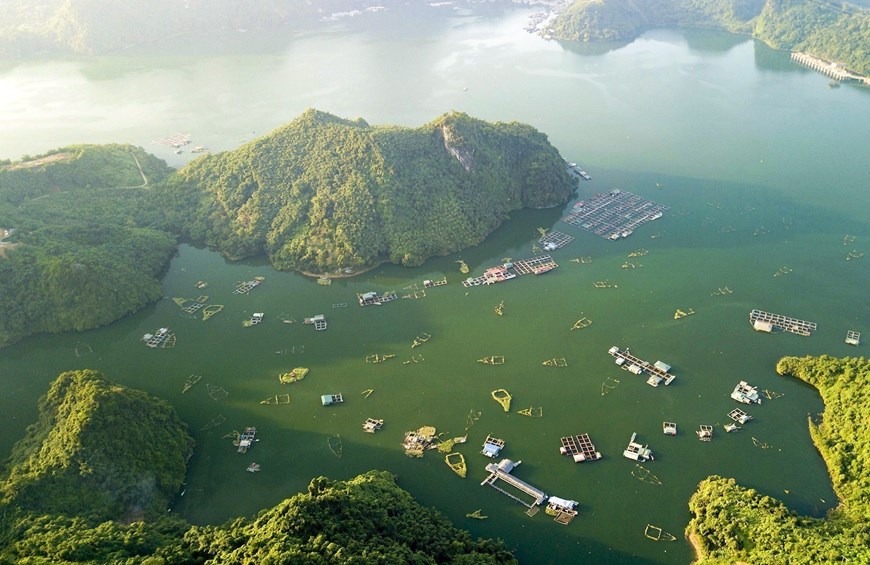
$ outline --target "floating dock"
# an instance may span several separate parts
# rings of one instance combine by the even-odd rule
[[[499,266],[488,268],[483,275],[476,277],[469,277],[462,282],[463,286],[467,288],[472,286],[489,285],[510,280],[522,275],[535,274],[543,274],[557,268],[558,264],[548,255],[542,255],[528,259],[519,260],[512,262],[507,262]]]
[[[260,285],[262,281],[257,279],[253,279],[253,280],[237,283],[236,287],[234,291],[235,294],[247,294],[253,289]]]
[[[527,513],[531,515],[537,512],[537,507],[547,500],[548,496],[542,491],[511,475],[512,470],[516,468],[522,461],[514,463],[512,460],[504,459],[499,463],[490,463],[485,468],[490,474],[481,484],[481,486],[488,485],[517,502],[528,508]],[[522,493],[532,498],[532,502],[526,502],[514,494],[510,493],[496,485],[497,480],[501,480]]]
[[[810,336],[812,332],[817,330],[817,323],[815,323],[755,309],[750,312],[749,320],[755,330],[769,333],[775,330],[780,330],[804,336]]]
[[[671,366],[661,361],[651,364],[631,354],[628,350],[620,350],[617,346],[613,346],[608,351],[615,359],[616,364],[622,369],[637,375],[647,373],[651,376],[646,382],[655,388],[661,383],[668,385],[675,379],[675,375],[670,373]]]
[[[572,242],[575,238],[574,237],[564,233],[556,231],[552,231],[537,240],[545,251],[551,251],[565,246]]]
[[[238,447],[237,451],[244,454],[251,447],[255,440],[256,432],[256,427],[248,427],[239,435],[238,442]]]
[[[745,424],[753,418],[738,407],[728,413],[728,417],[737,423]]]
[[[368,418],[362,426],[364,431],[370,433],[374,433],[382,428],[384,422],[383,419],[376,419]]]
[[[654,460],[654,456],[649,448],[639,443],[635,442],[636,437],[636,433],[632,433],[629,443],[623,453],[624,457],[637,461],[642,462],[649,460]]]
[[[588,201],[580,201],[561,220],[575,227],[588,231],[606,239],[613,240],[627,237],[632,234],[634,229],[644,223],[661,218],[663,214],[669,207],[656,203],[631,193],[616,189],[604,194],[598,194]]]
[[[762,401],[760,396],[756,387],[751,386],[745,381],[740,381],[730,395],[732,399],[745,404],[753,404],[751,403],[761,404]]]
[[[562,455],[570,455],[576,463],[588,461],[594,461],[601,458],[601,453],[597,451],[588,434],[582,434],[578,435],[562,437],[560,451]]]
[[[845,340],[845,343],[850,345],[857,346],[860,344],[860,333],[852,330],[848,330]]]
[[[505,440],[488,435],[482,447],[481,454],[491,458],[495,458],[499,456],[501,451],[505,445]]]
[[[381,295],[376,292],[372,291],[356,295],[357,296],[360,306],[383,305],[382,304],[398,299],[398,296],[396,292],[389,291]]]

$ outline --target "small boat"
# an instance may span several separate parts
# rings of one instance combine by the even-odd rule
[[[505,412],[509,412],[511,403],[512,397],[508,391],[504,389],[497,389],[491,392],[492,398],[498,402],[502,407]]]
[[[467,469],[464,457],[461,453],[455,452],[450,452],[445,457],[445,463],[458,475],[463,478],[466,478]]]
[[[283,384],[288,384],[297,382],[303,380],[308,373],[309,369],[305,367],[296,367],[292,371],[283,373],[279,376],[279,381]]]
[[[260,471],[260,465],[257,463],[251,463],[245,470],[251,473],[255,473]]]

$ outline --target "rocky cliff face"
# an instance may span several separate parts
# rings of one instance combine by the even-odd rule
[[[464,140],[455,131],[450,125],[444,125],[439,128],[444,142],[444,146],[448,153],[458,160],[463,167],[468,173],[472,172],[473,160],[473,148],[469,150],[468,148],[464,147]]]

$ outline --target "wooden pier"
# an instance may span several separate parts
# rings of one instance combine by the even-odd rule
[[[619,189],[615,189],[605,194],[599,194],[586,202],[582,201],[577,203],[571,211],[563,217],[562,221],[580,229],[586,230],[606,239],[614,240],[630,236],[635,228],[644,223],[661,218],[663,214],[669,207],[656,203],[631,193]]]
[[[499,464],[491,463],[484,468],[491,473],[481,484],[481,486],[488,485],[529,509],[528,513],[532,515],[538,511],[536,507],[546,501],[548,497],[544,492],[515,477],[510,474],[513,469],[521,463],[520,461],[515,463],[508,459],[504,459]],[[527,502],[515,495],[510,493],[496,485],[497,480],[501,480],[524,494],[532,497],[532,502]]]
[[[571,456],[575,462],[595,461],[601,458],[601,453],[597,451],[588,434],[581,434],[579,435],[562,437],[561,440],[562,447],[560,449],[560,454]]]
[[[751,324],[756,331],[771,332],[776,329],[804,336],[810,336],[812,331],[816,331],[817,327],[816,323],[762,311],[755,309],[751,311],[749,318]]]
[[[849,82],[860,82],[870,86],[870,77],[865,77],[852,72],[847,69],[840,64],[828,61],[800,52],[791,52],[791,59],[836,81]]]
[[[615,358],[615,361],[622,369],[637,375],[645,373],[649,374],[650,378],[647,382],[652,386],[656,387],[663,382],[667,387],[675,378],[674,374],[669,373],[670,366],[660,361],[652,364],[637,357],[631,354],[628,350],[620,350],[617,346],[613,346],[608,352]]]

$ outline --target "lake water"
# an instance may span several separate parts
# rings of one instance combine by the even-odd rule
[[[870,333],[866,298],[870,258],[845,260],[849,251],[868,251],[868,152],[870,138],[870,90],[828,87],[826,78],[791,64],[788,56],[742,37],[710,32],[660,30],[622,46],[563,46],[522,32],[527,10],[481,13],[442,8],[422,16],[393,12],[367,15],[302,34],[185,38],[161,53],[21,64],[0,69],[0,158],[15,158],[70,143],[132,142],[178,166],[191,157],[150,141],[177,131],[192,134],[193,144],[228,150],[314,107],[348,117],[415,126],[453,108],[490,120],[528,122],[545,132],[566,158],[580,162],[594,180],[580,184],[579,200],[618,187],[672,207],[663,219],[641,226],[626,240],[608,242],[558,221],[564,210],[519,211],[481,246],[410,269],[388,266],[324,287],[294,273],[277,273],[262,260],[229,263],[212,251],[182,244],[162,284],[167,298],[111,326],[79,334],[36,337],[0,352],[0,452],[6,453],[36,416],[36,400],[63,369],[96,368],[120,383],[147,390],[172,402],[197,438],[185,492],[173,510],[200,524],[253,513],[305,488],[314,475],[344,479],[373,468],[391,470],[401,486],[477,535],[503,538],[523,562],[686,563],[692,555],[681,534],[688,520],[687,502],[700,479],[716,473],[783,500],[795,511],[821,517],[836,501],[823,463],[808,437],[806,417],[823,409],[815,390],[773,372],[781,355],[861,355],[843,342],[847,329]],[[488,459],[477,453],[487,433],[507,440],[504,456],[523,462],[515,475],[551,494],[580,501],[580,516],[565,528],[542,513],[533,518],[496,490],[479,486]],[[475,275],[506,257],[531,257],[539,226],[575,235],[576,241],[553,253],[558,270],[491,287],[463,288],[456,260],[465,259]],[[399,445],[404,431],[431,424],[450,437],[465,434],[470,411],[480,412],[463,447],[469,478],[459,480],[433,451],[420,460],[406,458]],[[607,351],[613,344],[673,366],[678,379],[669,387],[653,388],[615,366]],[[740,433],[724,434],[730,392],[739,379],[785,396],[745,410],[755,417]],[[819,323],[813,337],[753,333],[747,316],[754,307]],[[360,309],[354,296],[367,290],[414,292],[406,287],[446,276],[450,284],[427,291],[425,298]],[[604,460],[578,465],[558,455],[559,437],[589,432]],[[645,466],[662,484],[640,481],[635,463],[620,456],[633,431],[654,450],[656,461]],[[195,297],[203,292],[226,309],[205,323],[182,314],[169,297]],[[144,348],[139,337],[164,325],[174,328],[179,342],[170,350]],[[255,425],[262,441],[240,456],[224,434]],[[303,364],[312,370],[301,384],[281,386],[277,374]],[[653,523],[680,538],[674,543],[651,542],[642,534]],[[280,320],[326,314],[327,332]],[[234,283],[261,275],[266,282],[246,296],[233,295]],[[489,395],[497,387],[511,391],[514,409],[506,415]],[[714,441],[701,444],[693,434],[700,424],[716,425]],[[383,430],[371,436],[360,429],[367,416],[386,420]],[[262,406],[259,401],[287,391],[293,397],[289,406]],[[347,401],[338,407],[321,407],[319,395],[341,392]],[[675,438],[661,434],[662,420],[677,421],[681,433]],[[240,323],[254,312],[266,312],[264,323],[248,329]],[[543,418],[524,418],[516,409],[542,406]],[[504,354],[504,366],[485,366],[476,359]],[[340,435],[342,459],[330,452],[327,438]],[[382,365],[363,362],[370,354],[396,354]],[[182,385],[190,373],[204,378],[183,396]],[[209,397],[207,383],[230,393],[218,401]],[[541,365],[552,357],[566,357],[566,369]],[[413,351],[409,345],[423,331],[433,338]],[[569,331],[582,316],[594,321],[586,330]],[[464,515],[479,508],[489,520],[467,520]],[[252,460],[262,465],[260,474],[243,472]],[[603,279],[617,286],[600,290],[592,284]],[[696,313],[674,321],[676,308]],[[210,283],[204,292],[193,288],[198,279]],[[202,431],[218,415],[226,422]],[[504,317],[492,311],[503,300]]]

